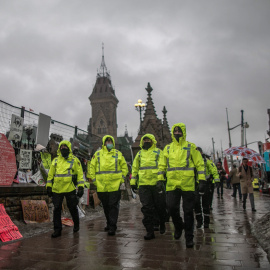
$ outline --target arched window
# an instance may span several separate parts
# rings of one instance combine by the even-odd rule
[[[106,134],[107,133],[107,129],[103,120],[104,119],[100,119],[99,125],[98,128],[98,134]]]

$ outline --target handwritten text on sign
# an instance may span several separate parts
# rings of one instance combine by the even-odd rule
[[[10,143],[7,139],[5,135],[0,133],[0,186],[11,186],[12,184],[17,170],[16,163],[15,153],[13,148]]]
[[[30,150],[21,149],[20,152],[20,158],[21,156],[20,165],[20,169],[31,169],[32,165],[32,151]]]
[[[45,201],[43,200],[21,200],[22,207],[23,211],[24,221],[27,223],[34,223],[49,222],[50,220],[49,216],[48,207]]]

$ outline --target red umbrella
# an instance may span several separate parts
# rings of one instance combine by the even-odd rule
[[[257,163],[265,163],[264,159],[260,156],[260,154],[253,150],[249,148],[240,146],[241,147],[232,147],[225,150],[224,149],[224,154],[226,155],[239,156],[243,158],[246,158],[253,161]]]

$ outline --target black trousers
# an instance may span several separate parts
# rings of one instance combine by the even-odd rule
[[[210,222],[210,211],[211,195],[212,197],[211,190],[211,184],[213,184],[209,181],[207,181],[204,194],[202,197],[199,193],[198,188],[196,189],[195,196],[195,209],[194,207],[197,222],[202,224],[204,221],[204,224],[209,224]],[[203,217],[204,214],[204,219]],[[203,216],[202,214],[203,212]]]
[[[66,198],[67,204],[68,207],[74,223],[74,227],[78,227],[79,225],[79,216],[77,207],[78,201],[78,199],[76,195],[76,190],[74,190],[74,191],[66,193],[53,193],[52,199],[54,207],[53,214],[54,231],[59,232],[62,230],[61,213],[62,209],[62,205],[64,197]]]
[[[185,235],[186,241],[192,241],[194,236],[193,234],[194,226],[194,218],[193,211],[195,204],[195,192],[193,191],[183,191],[179,189],[175,189],[177,190],[169,191],[167,193],[167,206],[169,213],[169,214],[172,218],[175,228],[176,231],[182,231],[182,230],[184,226],[185,231]],[[180,215],[180,207],[181,197],[183,201],[182,205],[184,214],[184,224],[183,226],[183,221]]]
[[[210,209],[212,207],[213,197],[214,196],[215,184],[213,183],[211,183],[210,188],[210,195],[211,193],[210,198],[209,205],[210,203]]]
[[[156,215],[158,215],[159,223],[159,224],[163,224],[165,223],[167,214],[166,209],[166,194],[163,190],[160,194],[157,190],[156,186],[144,185],[143,185],[139,187],[139,195],[142,206],[141,210],[144,216],[142,221],[148,233],[149,232],[153,232],[154,228],[155,222],[158,222],[157,219]]]
[[[98,192],[98,196],[100,200],[102,203],[103,208],[107,223],[107,227],[108,226],[110,230],[116,231],[119,212],[121,195],[121,191],[119,189],[118,191],[108,192]]]
[[[224,179],[220,179],[220,184],[218,188],[217,186],[217,190],[218,198],[221,194],[221,198],[223,195],[223,188],[224,184],[222,183],[224,183]]]
[[[241,187],[240,188],[240,183],[237,183],[233,184],[233,195],[231,196],[236,197],[237,189],[238,191],[240,200],[242,198]]]

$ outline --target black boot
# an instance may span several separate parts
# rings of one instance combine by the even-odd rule
[[[109,227],[108,224],[105,228],[104,226],[104,231],[109,231]]]
[[[174,238],[177,240],[180,239],[180,238],[182,234],[182,230],[179,231],[175,230],[174,234]]]
[[[155,236],[154,232],[147,232],[147,233],[144,237],[145,240],[150,240],[155,238]]]
[[[194,244],[193,240],[188,240],[190,241],[186,241],[186,248],[193,248]]]
[[[164,234],[166,232],[166,228],[165,223],[161,224],[160,225],[160,234]]]
[[[204,228],[209,228],[209,224],[207,223],[205,223],[204,226]]]
[[[61,231],[54,231],[54,232],[51,236],[52,238],[56,238],[60,236],[61,236]]]
[[[73,231],[74,233],[78,232],[80,228],[79,225],[74,225]]]
[[[113,229],[109,229],[108,234],[110,236],[114,236],[115,234],[115,230]]]

